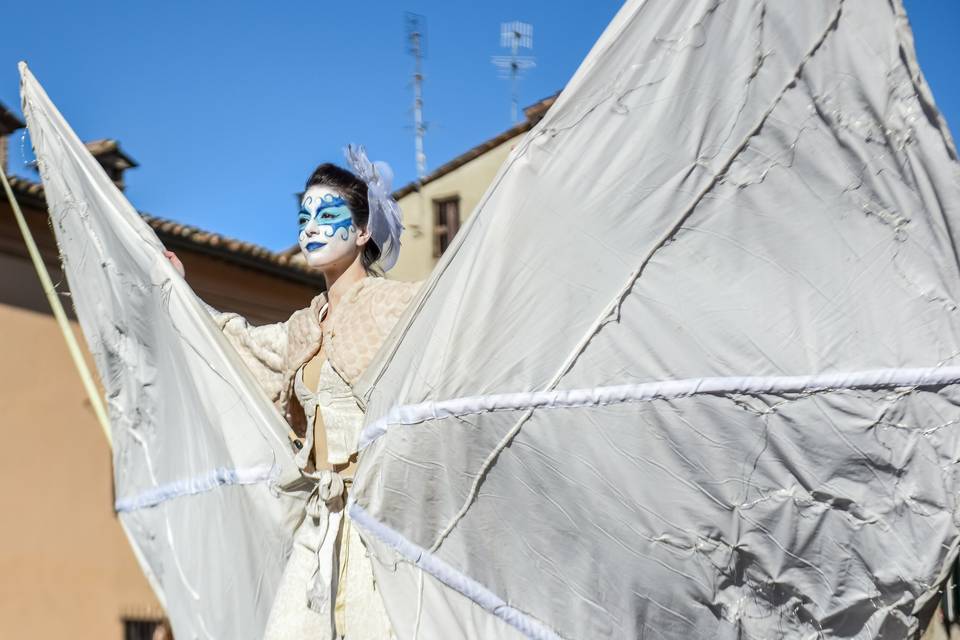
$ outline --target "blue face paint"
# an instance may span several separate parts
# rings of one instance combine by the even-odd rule
[[[327,194],[321,198],[315,212],[311,213],[309,208],[312,203],[312,197],[305,198],[299,213],[299,229],[302,234],[311,220],[315,220],[316,226],[325,227],[322,231],[324,238],[333,238],[337,236],[342,240],[348,240],[350,231],[353,227],[352,213],[342,197]],[[304,247],[309,251],[315,251],[325,246],[326,242],[310,242]]]
[[[302,206],[299,212],[299,229],[300,233],[302,233],[313,216],[306,208]]]

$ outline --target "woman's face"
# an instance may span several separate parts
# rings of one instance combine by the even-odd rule
[[[336,190],[323,185],[313,185],[303,194],[299,216],[299,245],[308,265],[314,268],[322,269],[344,262],[349,263],[355,259],[361,248],[358,242],[358,230],[354,224],[352,213],[342,195]]]

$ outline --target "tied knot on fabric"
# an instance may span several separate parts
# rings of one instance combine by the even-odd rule
[[[344,505],[345,485],[344,480],[340,474],[331,470],[323,470],[311,475],[317,482],[307,501],[305,508],[307,515],[314,519],[326,518],[328,513],[337,513],[343,510]]]
[[[316,528],[313,539],[316,564],[313,573],[306,586],[306,597],[308,607],[331,621],[332,629],[336,638],[332,614],[338,586],[339,566],[339,540],[343,519],[346,487],[343,477],[337,472],[330,470],[323,470],[307,475],[316,482],[305,506],[305,511],[308,518],[312,519]]]

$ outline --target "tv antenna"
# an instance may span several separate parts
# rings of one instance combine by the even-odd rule
[[[423,120],[423,109],[422,86],[423,79],[422,68],[422,60],[425,56],[426,34],[426,22],[424,16],[407,12],[405,17],[408,47],[408,52],[414,56],[415,64],[413,79],[414,93],[414,119],[415,141],[415,154],[418,180],[422,180],[426,173],[426,159],[423,142],[425,131],[425,126]]]
[[[522,72],[535,66],[535,60],[533,56],[519,54],[520,49],[533,50],[533,25],[517,21],[501,24],[501,34],[500,43],[501,47],[510,48],[510,55],[492,56],[492,63],[501,70],[501,76],[511,80],[512,99],[511,110],[511,117],[514,122],[519,120],[519,80]]]

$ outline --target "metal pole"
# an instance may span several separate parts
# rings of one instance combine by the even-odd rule
[[[422,90],[422,65],[421,34],[418,29],[413,29],[410,35],[413,53],[415,60],[414,87],[415,145],[417,173],[418,178],[422,179],[425,175],[426,161],[423,142],[425,130],[422,111],[423,107]]]
[[[519,117],[518,114],[518,85],[519,65],[517,57],[518,53],[518,47],[520,40],[520,33],[514,29],[513,36],[511,54],[511,73],[512,95],[512,101],[511,116],[513,122],[517,122]]]

